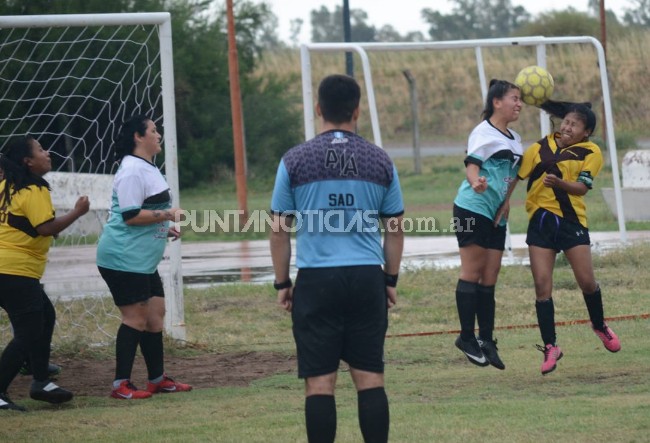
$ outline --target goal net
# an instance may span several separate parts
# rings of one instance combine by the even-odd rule
[[[170,16],[167,12],[166,13],[112,14],[0,17],[0,153],[12,137],[29,134],[49,150],[53,169],[45,178],[51,183],[53,204],[59,215],[72,209],[79,195],[89,195],[92,210],[63,232],[53,243],[42,282],[57,308],[59,326],[55,332],[61,338],[83,337],[95,343],[110,341],[117,327],[108,326],[120,318],[111,300],[100,300],[108,295],[108,291],[95,266],[96,243],[110,208],[112,180],[118,165],[114,160],[114,143],[120,124],[134,114],[145,114],[153,119],[163,134],[163,151],[155,161],[166,176],[174,199],[174,206],[178,206],[178,186]],[[176,242],[167,248],[161,272],[166,288],[167,317],[166,331],[176,338],[184,338],[180,245]],[[0,345],[7,342],[10,332],[7,319],[3,311],[0,315]]]

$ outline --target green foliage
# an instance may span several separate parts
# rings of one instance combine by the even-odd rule
[[[513,6],[511,0],[451,0],[455,5],[452,14],[444,15],[429,8],[423,9],[421,13],[424,20],[430,24],[429,34],[433,40],[474,39],[497,37],[507,37],[523,24],[530,20],[530,14],[521,6]]]
[[[344,41],[343,23],[343,12],[342,7],[337,5],[334,11],[330,12],[326,6],[321,6],[320,10],[311,10],[312,38],[312,42],[340,42]],[[376,28],[367,24],[368,16],[366,12],[360,9],[350,9],[351,41],[358,42],[375,42]]]
[[[227,31],[225,9],[211,15],[208,9],[212,2],[205,0],[82,0],[66,1],[32,0],[28,2],[4,0],[0,2],[0,15],[143,12],[168,11],[172,18],[172,26],[179,170],[181,188],[213,180],[219,171],[234,167],[232,123],[229,82]],[[301,120],[296,112],[301,97],[286,85],[294,78],[278,79],[272,76],[262,81],[252,77],[256,65],[261,59],[264,48],[279,46],[276,30],[277,20],[267,3],[244,0],[235,2],[235,18],[241,92],[245,125],[245,137],[250,168],[254,171],[260,163],[275,164],[285,150],[300,141]],[[20,91],[23,106],[28,106],[30,91]],[[60,33],[73,32],[55,29],[42,32]],[[14,69],[41,69],[19,66]],[[66,126],[66,121],[56,122],[62,127]],[[122,74],[107,72],[105,76]],[[85,159],[73,159],[79,163]],[[100,55],[101,47],[95,53]],[[83,69],[83,61],[78,65]]]
[[[623,19],[625,23],[634,26],[638,26],[647,28],[650,27],[650,0],[631,0],[631,2],[636,4],[636,8],[634,7],[627,9]]]
[[[559,36],[583,36],[585,35],[600,38],[601,34],[601,28],[599,18],[591,16],[586,13],[576,11],[574,8],[570,7],[565,10],[559,11],[552,11],[548,13],[541,14],[537,19],[524,25],[515,31],[513,35],[526,36],[530,36],[543,35],[548,37]],[[614,38],[623,34],[626,30],[618,21],[614,13],[610,11],[606,14],[606,24],[609,37]]]

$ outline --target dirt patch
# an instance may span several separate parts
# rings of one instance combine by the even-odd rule
[[[169,357],[165,359],[165,370],[171,376],[182,382],[191,384],[195,389],[229,386],[247,386],[254,380],[281,373],[296,373],[296,357],[276,353],[264,352],[250,352],[235,354],[209,354],[193,357]],[[114,360],[78,360],[66,358],[53,358],[52,361],[63,367],[63,371],[57,378],[56,383],[72,392],[77,396],[106,396],[110,394],[111,384],[114,377]],[[32,377],[18,375],[10,387],[9,393],[13,399],[27,398]],[[132,375],[132,382],[141,389],[146,388],[147,376],[146,369],[142,356],[137,356]]]

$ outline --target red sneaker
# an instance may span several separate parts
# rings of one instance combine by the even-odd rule
[[[541,367],[541,371],[542,375],[549,373],[556,369],[557,361],[562,358],[563,354],[559,346],[555,346],[551,344],[548,344],[543,347],[539,345],[536,345],[538,350],[544,353],[544,360]]]
[[[128,380],[124,380],[117,389],[113,389],[111,393],[111,397],[118,399],[124,399],[128,400],[133,399],[142,399],[149,398],[153,395],[151,392],[140,390]]]
[[[147,391],[152,394],[157,393],[163,393],[184,392],[192,390],[192,386],[188,384],[180,383],[175,381],[170,377],[163,373],[163,378],[160,382],[155,384],[150,382],[147,383]]]
[[[601,331],[592,327],[594,332],[600,339],[603,343],[606,349],[611,352],[618,352],[621,348],[620,340],[614,332],[605,323],[605,327],[604,331]]]

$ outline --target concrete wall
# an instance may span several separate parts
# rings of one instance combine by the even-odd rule
[[[107,219],[111,203],[113,175],[78,173],[50,172],[44,178],[50,183],[52,190],[52,202],[58,216],[66,213],[72,209],[79,196],[88,195],[90,202],[90,211],[72,224],[63,234],[68,235],[83,236],[87,235],[100,234]]]
[[[623,159],[621,169],[623,186],[621,190],[623,203],[623,209],[625,216],[625,221],[650,221],[650,149],[638,150],[627,152]],[[613,188],[602,188],[603,196],[608,206],[614,215],[618,216]]]

